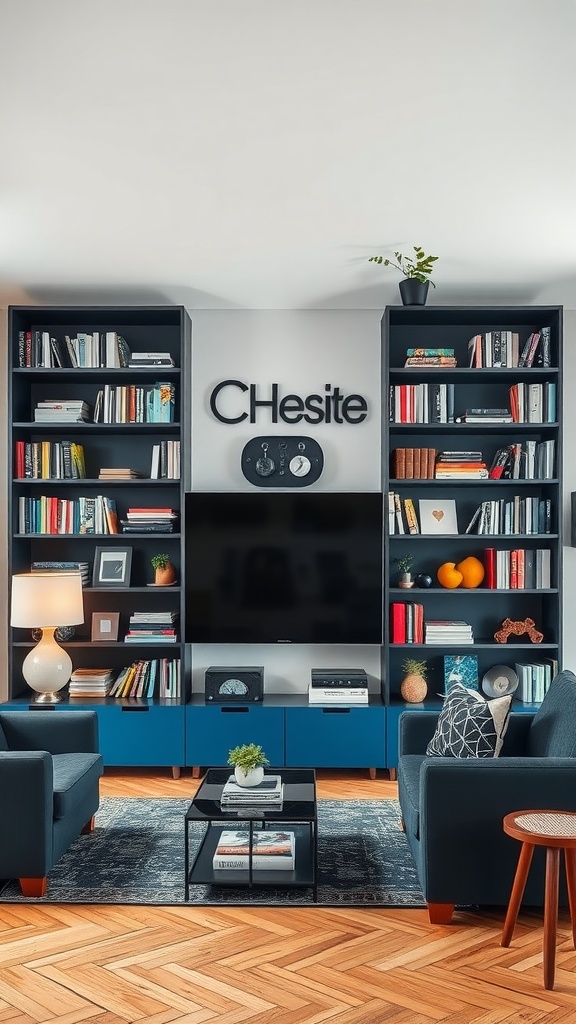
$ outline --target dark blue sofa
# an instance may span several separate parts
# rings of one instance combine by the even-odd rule
[[[47,886],[47,874],[80,833],[92,830],[94,816],[99,805],[99,780],[103,770],[103,762],[98,750],[98,720],[95,712],[47,710],[0,712],[0,879],[18,878],[23,894],[29,896],[44,896]]]
[[[409,711],[400,715],[398,787],[404,829],[412,852],[432,923],[448,923],[456,906],[507,905],[521,845],[503,833],[502,819],[509,812],[522,809],[562,809],[576,811],[576,676],[568,670],[557,674],[538,712],[511,715],[500,758],[463,759],[425,756],[426,747],[434,732],[439,713]],[[538,849],[535,854],[524,896],[524,905],[543,906],[544,889],[544,850]]]

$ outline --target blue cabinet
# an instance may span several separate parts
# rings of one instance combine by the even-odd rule
[[[317,706],[289,707],[285,708],[286,720],[286,763],[287,767],[380,768],[386,767],[386,709],[380,704],[338,707]]]
[[[190,766],[221,766],[226,764],[229,750],[238,745],[252,742],[261,745],[272,766],[282,767],[285,763],[284,732],[284,710],[281,706],[249,705],[217,705],[191,704],[186,707],[186,764]]]

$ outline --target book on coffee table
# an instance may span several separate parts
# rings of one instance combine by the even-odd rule
[[[274,831],[270,830],[254,830],[252,834],[252,870],[294,870],[295,858],[295,833],[291,830]],[[250,832],[246,829],[222,830],[214,856],[212,865],[214,869],[245,869],[249,867],[250,849]]]

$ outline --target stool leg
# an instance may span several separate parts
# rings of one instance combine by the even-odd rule
[[[571,917],[573,946],[576,950],[576,850],[572,849],[565,849],[565,865],[569,903]]]
[[[534,851],[534,845],[524,842],[521,849],[507,911],[500,943],[504,948],[509,946],[517,919]]]
[[[554,986],[558,900],[559,878],[559,864],[560,848],[546,847],[546,856],[545,896],[544,915],[544,949],[543,953],[544,969],[544,988],[551,990]]]

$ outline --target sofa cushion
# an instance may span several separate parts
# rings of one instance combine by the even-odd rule
[[[6,739],[4,732],[0,724],[0,751],[8,751],[9,748]]]
[[[439,715],[435,734],[428,744],[426,754],[430,756],[444,756],[460,758],[497,757],[500,751],[507,726],[512,695],[508,695],[487,701],[477,692],[456,683],[451,688],[444,701],[443,707]]]
[[[531,723],[528,739],[528,750],[530,755],[536,757],[576,757],[576,676],[570,671],[566,670],[559,673],[554,679]]]
[[[68,753],[53,755],[54,815],[56,819],[63,818],[85,802],[87,796],[93,789],[94,783],[102,773],[102,755],[91,753]]]
[[[400,756],[398,768],[398,787],[404,825],[406,832],[419,838],[420,811],[420,769],[426,755],[418,754],[409,754]]]

